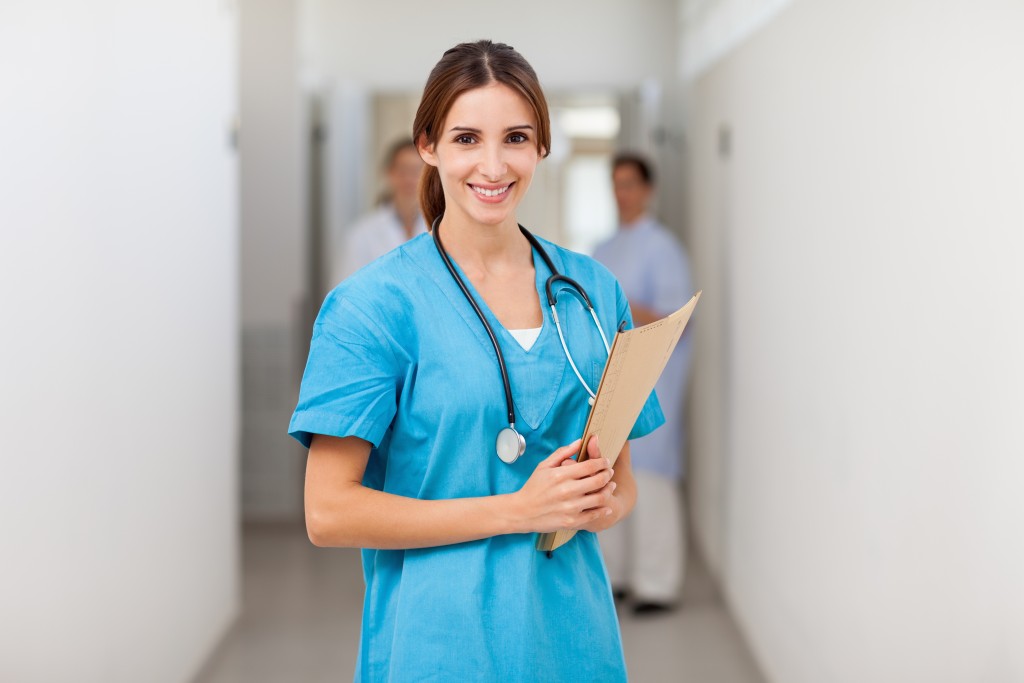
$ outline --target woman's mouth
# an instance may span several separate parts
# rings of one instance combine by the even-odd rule
[[[478,194],[480,197],[487,198],[497,198],[503,196],[513,184],[503,186],[494,188],[487,188],[475,185],[470,185],[474,192]]]

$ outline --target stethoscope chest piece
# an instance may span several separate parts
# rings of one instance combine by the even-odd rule
[[[499,459],[506,464],[513,464],[525,451],[525,438],[511,426],[501,430],[498,434],[496,441],[496,449]]]

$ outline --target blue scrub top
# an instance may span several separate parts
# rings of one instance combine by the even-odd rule
[[[586,393],[567,362],[546,304],[543,285],[550,273],[535,253],[536,285],[544,313],[543,329],[528,352],[504,329],[460,271],[497,336],[507,364],[516,411],[516,428],[527,440],[526,452],[512,466],[499,461],[495,451],[495,437],[508,420],[497,358],[486,331],[441,260],[430,235],[421,235],[364,268],[329,294],[316,321],[307,365],[289,433],[308,447],[312,434],[360,437],[373,445],[363,482],[368,487],[418,499],[446,499],[504,494],[520,490],[542,458],[582,435],[589,407]],[[362,551],[366,589],[356,681],[625,681],[626,677],[618,624],[608,581],[594,533],[580,532],[550,558],[535,549],[536,534],[515,534],[426,549]],[[626,298],[613,276],[597,261],[541,241],[557,268],[586,288],[609,340],[622,320],[632,325]],[[591,386],[597,386],[607,355],[589,316],[571,295],[559,296],[558,311],[573,358]],[[631,439],[648,433],[665,422],[653,393],[633,428]]]

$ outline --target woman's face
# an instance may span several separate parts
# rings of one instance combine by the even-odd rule
[[[445,197],[446,220],[467,220],[478,224],[493,225],[516,224],[516,208],[526,193],[542,154],[537,147],[537,123],[532,109],[524,98],[507,86],[495,83],[463,93],[454,101],[435,144],[419,147],[425,162],[438,168]]]

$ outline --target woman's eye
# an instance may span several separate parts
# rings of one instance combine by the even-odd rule
[[[471,144],[474,142],[474,138],[469,135],[460,135],[454,140],[459,144]]]
[[[509,142],[516,144],[520,144],[526,142],[527,138],[524,134],[520,133],[513,133],[508,137]]]

